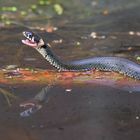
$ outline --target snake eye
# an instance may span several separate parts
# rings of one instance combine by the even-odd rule
[[[33,34],[32,33],[28,33],[28,38],[32,40]]]
[[[32,38],[32,35],[30,34],[27,36],[30,38]]]
[[[22,33],[24,34],[24,36],[30,40],[32,40],[32,39],[34,35],[32,32],[28,32],[26,31]]]

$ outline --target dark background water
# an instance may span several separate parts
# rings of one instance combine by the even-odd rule
[[[19,67],[27,67],[45,69],[53,69],[36,51],[21,44],[22,35],[22,31],[27,30],[32,30],[38,32],[53,46],[52,49],[59,55],[62,60],[72,60],[85,58],[93,56],[119,56],[128,58],[136,61],[140,54],[139,48],[140,44],[139,37],[140,21],[139,10],[140,0],[116,0],[100,0],[96,1],[88,0],[72,0],[68,1],[60,0],[50,1],[49,5],[40,6],[38,0],[23,1],[19,0],[17,1],[11,0],[7,1],[1,0],[0,3],[1,8],[0,15],[0,67],[2,68],[8,65],[16,65]],[[9,140],[14,140],[18,139],[22,140],[44,140],[48,139],[53,140],[63,139],[84,140],[90,139],[103,140],[122,140],[126,139],[131,140],[139,140],[140,136],[139,132],[140,124],[139,118],[140,112],[140,104],[139,102],[140,96],[139,92],[133,92],[131,95],[129,91],[124,91],[120,89],[116,89],[97,84],[72,84],[67,86],[73,90],[69,94],[65,91],[67,87],[57,83],[50,92],[51,97],[48,103],[40,111],[28,118],[21,118],[19,114],[20,110],[19,103],[35,96],[45,85],[40,85],[36,86],[32,85],[17,85],[13,86],[1,85],[2,88],[13,93],[17,98],[12,104],[12,106],[9,106],[5,96],[1,93],[0,100],[0,139]],[[58,12],[54,8],[54,4],[58,4],[63,10],[62,14],[58,16]],[[15,12],[4,10],[2,10],[2,7],[10,7],[13,6],[17,8]],[[96,32],[98,37],[94,39],[91,35],[92,32]],[[56,31],[49,32],[53,27],[57,27]],[[33,9],[33,5],[37,5],[37,8]]]

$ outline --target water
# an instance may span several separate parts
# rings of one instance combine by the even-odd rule
[[[63,139],[84,140],[88,139],[105,140],[113,140],[130,139],[138,140],[140,139],[139,130],[140,105],[139,100],[140,96],[139,91],[126,90],[119,88],[107,86],[106,84],[98,83],[84,82],[80,83],[72,81],[69,79],[63,80],[63,83],[58,81],[49,92],[47,99],[43,103],[43,107],[35,113],[28,117],[22,118],[19,113],[25,109],[19,107],[19,104],[23,102],[31,99],[37,95],[42,89],[46,87],[48,82],[42,84],[38,82],[15,84],[1,84],[0,88],[4,90],[0,96],[0,139],[9,140],[23,139],[24,140],[29,139],[44,140],[48,139],[53,140]],[[8,26],[3,25],[1,21],[0,44],[0,68],[4,68],[8,65],[16,65],[23,68],[34,68],[54,70],[34,49],[29,48],[21,43],[22,35],[22,31],[32,29],[37,32],[38,32],[53,46],[52,49],[59,55],[62,60],[68,61],[81,59],[94,56],[114,56],[125,57],[134,61],[139,55],[139,2],[138,0],[132,1],[112,1],[114,0],[98,1],[83,0],[81,1],[73,1],[73,5],[68,2],[61,2],[64,7],[64,14],[61,16],[57,16],[53,9],[48,15],[30,12],[28,16],[22,17],[18,14],[25,8],[30,7],[29,5],[35,3],[35,1],[26,2],[21,4],[21,0],[15,3],[14,1],[0,2],[0,6],[10,6],[12,5],[20,7],[18,13],[12,13],[13,17],[10,21],[14,22]],[[47,30],[49,24],[58,28],[56,31],[49,33],[42,31],[38,27],[42,27]],[[1,12],[1,15],[5,14],[9,17],[9,13],[5,12]],[[95,39],[94,37],[94,32],[98,33]],[[51,15],[52,19],[47,17]],[[10,92],[9,95],[6,91]]]

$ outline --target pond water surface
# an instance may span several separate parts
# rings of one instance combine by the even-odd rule
[[[0,98],[0,139],[7,140],[60,140],[85,140],[89,139],[104,140],[139,140],[140,138],[140,101],[140,90],[131,87],[126,90],[105,84],[97,82],[75,82],[68,79],[62,74],[63,79],[63,83],[58,81],[51,89],[49,92],[49,98],[40,110],[28,117],[21,117],[19,113],[25,110],[18,105],[23,102],[32,99],[35,95],[50,84],[46,79],[46,84],[42,84],[38,82],[14,84],[8,84],[0,83],[0,90],[1,91]],[[1,0],[0,4],[2,6],[15,6],[19,7],[19,11],[13,13],[9,12],[1,11],[1,15],[5,15],[12,24],[6,26],[2,20],[0,23],[0,69],[15,65],[20,68],[25,68],[47,70],[51,70],[55,71],[35,50],[26,46],[21,43],[22,33],[25,30],[32,30],[41,34],[46,41],[51,44],[54,51],[61,59],[66,61],[77,60],[95,56],[113,56],[124,57],[139,63],[140,49],[140,31],[139,0],[132,1],[128,0],[121,1],[107,0],[103,1],[79,0],[68,2],[58,0],[56,3],[60,3],[63,7],[64,11],[62,15],[57,15],[52,9],[46,11],[45,7],[38,7],[39,9],[35,13],[30,11],[23,17],[19,15],[21,10],[29,9],[31,5],[37,2],[37,1],[24,2],[19,0],[18,2],[12,1],[7,2]]]

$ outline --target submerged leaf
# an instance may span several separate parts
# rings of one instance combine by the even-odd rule
[[[1,10],[4,11],[16,12],[17,11],[17,7],[13,6],[14,7],[2,7]]]
[[[12,105],[12,101],[11,103],[12,100],[18,98],[13,94],[4,89],[0,88],[0,92],[2,93],[6,100],[9,107]]]
[[[38,9],[37,8],[37,5],[33,4],[32,6],[31,4],[31,9],[34,10]]]
[[[55,4],[54,7],[55,10],[58,15],[62,15],[63,13],[63,7],[59,4]]]
[[[136,60],[140,61],[140,57],[139,55],[136,59]]]

